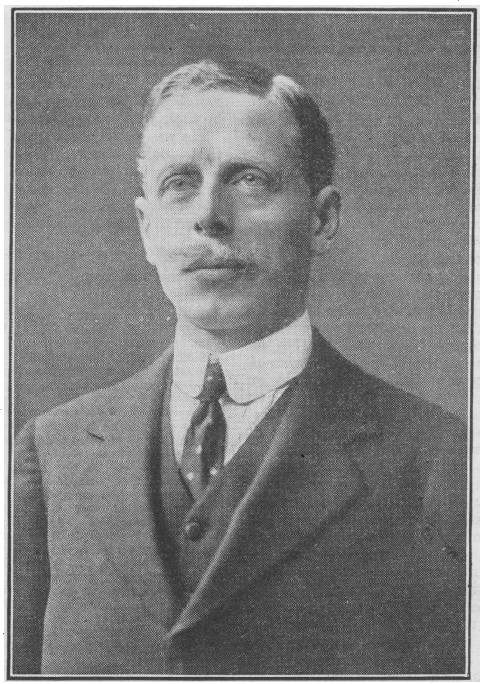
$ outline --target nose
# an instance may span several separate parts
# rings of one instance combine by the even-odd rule
[[[218,236],[230,233],[229,232],[229,229],[225,221],[221,219],[217,219],[209,217],[208,219],[202,219],[195,223],[194,229],[197,233],[212,236]]]
[[[228,235],[232,230],[231,221],[227,198],[224,195],[221,188],[215,187],[205,190],[201,198],[202,203],[194,225],[194,229],[196,233],[212,237],[219,237]]]

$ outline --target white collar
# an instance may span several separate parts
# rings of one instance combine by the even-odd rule
[[[285,384],[302,372],[309,358],[312,347],[312,329],[308,311],[286,327],[258,341],[240,348],[219,355],[213,354],[208,350],[192,342],[177,327],[174,342],[173,381],[183,391],[191,397],[197,397],[202,389],[207,364],[210,357],[219,358],[224,374],[228,393],[231,399],[238,403],[248,403]]]

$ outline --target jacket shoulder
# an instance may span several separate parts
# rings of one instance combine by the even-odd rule
[[[127,378],[111,386],[84,394],[41,415],[35,421],[35,431],[38,436],[62,432],[70,432],[79,424],[83,425],[103,414],[109,414],[119,407],[126,406],[135,401],[140,394],[156,383],[161,383],[172,356],[172,350],[170,346],[159,358],[146,368]]]
[[[333,369],[333,384],[340,399],[356,396],[374,411],[386,428],[390,425],[393,429],[410,432],[414,438],[417,434],[421,439],[426,432],[433,437],[451,434],[461,437],[466,443],[467,425],[462,419],[432,402],[425,400],[382,379],[369,373],[353,362],[347,359],[327,341],[322,340],[323,348],[322,352],[327,358]]]

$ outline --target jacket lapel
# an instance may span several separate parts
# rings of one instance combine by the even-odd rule
[[[95,484],[84,489],[89,516],[109,559],[126,584],[142,601],[146,611],[171,637],[191,627],[230,599],[289,553],[315,537],[323,526],[347,509],[366,489],[357,466],[345,446],[359,438],[365,439],[377,435],[378,429],[374,398],[366,393],[362,377],[315,332],[315,342],[311,361],[300,378],[274,439],[258,472],[232,519],[221,544],[188,604],[182,612],[160,530],[156,528],[155,508],[159,503],[156,482],[151,466],[159,456],[157,448],[161,438],[159,429],[163,397],[171,365],[172,349],[168,350],[156,363],[112,393],[110,403],[103,396],[97,415],[86,427],[95,465]]]
[[[96,443],[95,467],[96,485],[91,490],[91,499],[88,511],[93,528],[109,559],[128,588],[142,600],[146,612],[162,625],[170,626],[180,609],[166,563],[162,562],[164,550],[158,528],[155,508],[159,504],[152,465],[159,456],[158,447],[160,436],[159,428],[163,395],[171,364],[172,350],[168,350],[157,362],[133,379],[127,381],[112,394],[112,401],[103,406],[98,416],[87,425],[88,439]]]
[[[233,517],[221,544],[191,599],[167,636],[172,637],[191,627],[214,610],[224,605],[236,594],[288,554],[315,537],[322,527],[349,507],[367,489],[358,468],[345,448],[346,444],[375,436],[379,432],[375,408],[375,398],[367,393],[360,374],[339,355],[315,332],[315,342],[311,360],[300,379],[269,450],[255,478]]]

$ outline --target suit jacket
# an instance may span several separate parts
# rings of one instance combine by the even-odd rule
[[[179,604],[156,512],[158,489],[152,485],[152,459],[160,458],[158,428],[172,348],[147,369],[116,386],[81,397],[29,423],[18,437],[14,482],[13,672],[56,674],[358,674],[459,674],[464,672],[465,617],[466,427],[450,414],[370,376],[345,359],[315,332],[313,353],[256,475],[236,510],[216,554],[187,604]]]

